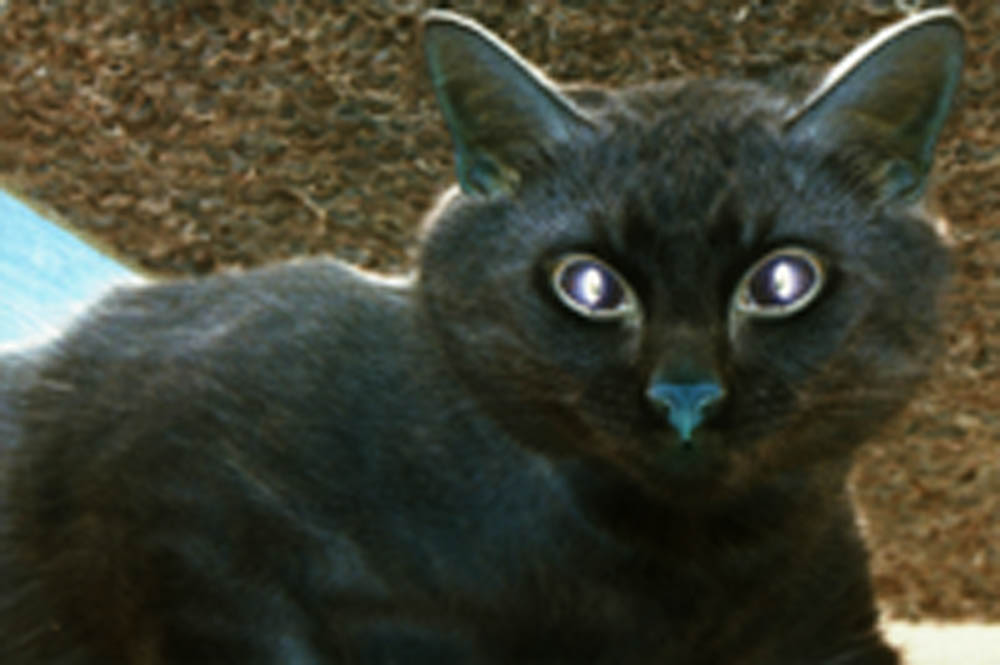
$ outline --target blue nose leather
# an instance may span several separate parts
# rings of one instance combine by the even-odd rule
[[[724,395],[724,390],[715,382],[680,383],[658,382],[649,387],[646,394],[649,400],[658,408],[666,411],[669,421],[679,433],[683,441],[690,441],[692,432],[704,421],[706,408],[720,400]]]

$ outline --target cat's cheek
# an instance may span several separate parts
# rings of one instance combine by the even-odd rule
[[[521,332],[529,347],[539,350],[540,357],[548,358],[556,368],[569,370],[580,380],[590,383],[616,373],[623,369],[635,371],[641,361],[643,341],[643,325],[641,315],[630,316],[618,321],[587,321],[559,306],[552,306],[543,316],[533,318],[531,324],[522,327]]]
[[[747,325],[747,316],[730,308],[727,324],[727,329],[730,346],[735,352],[741,351],[741,345],[744,331]]]
[[[754,347],[755,328],[753,320],[747,315],[731,308],[728,316],[727,327],[729,345],[732,356],[737,359],[750,357]]]
[[[643,330],[643,323],[640,315],[621,322],[620,326],[619,343],[616,348],[616,358],[622,365],[635,368],[640,363],[643,340],[642,334]]]

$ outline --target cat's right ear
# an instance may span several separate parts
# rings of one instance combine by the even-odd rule
[[[794,140],[801,140],[851,156],[851,165],[860,177],[876,187],[884,199],[912,200],[922,194],[931,165],[935,144],[948,113],[961,73],[963,63],[964,33],[958,17],[950,9],[935,9],[916,14],[884,30],[857,48],[840,61],[817,89],[788,119],[786,129]]]
[[[488,196],[516,191],[525,170],[546,159],[556,145],[571,142],[592,127],[588,117],[546,77],[497,37],[475,22],[448,11],[432,10],[423,17],[423,43],[432,85],[454,143],[457,175],[463,192]]]

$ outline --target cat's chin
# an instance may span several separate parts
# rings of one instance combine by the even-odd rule
[[[682,501],[689,497],[704,501],[714,495],[727,494],[733,490],[736,465],[720,436],[709,433],[696,433],[689,441],[682,440],[671,431],[652,436],[649,442],[649,457],[637,461],[631,473],[650,494]]]
[[[565,459],[561,465],[564,476],[577,499],[589,514],[605,527],[626,538],[648,541],[656,546],[674,547],[675,533],[668,528],[677,519],[688,525],[700,515],[711,519],[735,505],[746,503],[765,485],[746,471],[753,466],[752,460],[729,449],[721,434],[699,436],[687,445],[668,432],[646,434],[633,455],[623,455],[621,447],[613,460],[603,457]]]
[[[725,473],[727,465],[724,456],[718,451],[716,442],[708,441],[705,437],[682,440],[674,436],[664,436],[658,441],[653,464],[653,468],[673,477],[692,482],[717,482]]]

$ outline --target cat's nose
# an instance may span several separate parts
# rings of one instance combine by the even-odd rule
[[[669,421],[679,433],[683,441],[690,441],[693,431],[703,422],[710,407],[720,402],[725,395],[725,390],[717,383],[713,381],[687,382],[673,382],[659,381],[652,384],[646,392],[646,396],[657,409],[665,412]]]

